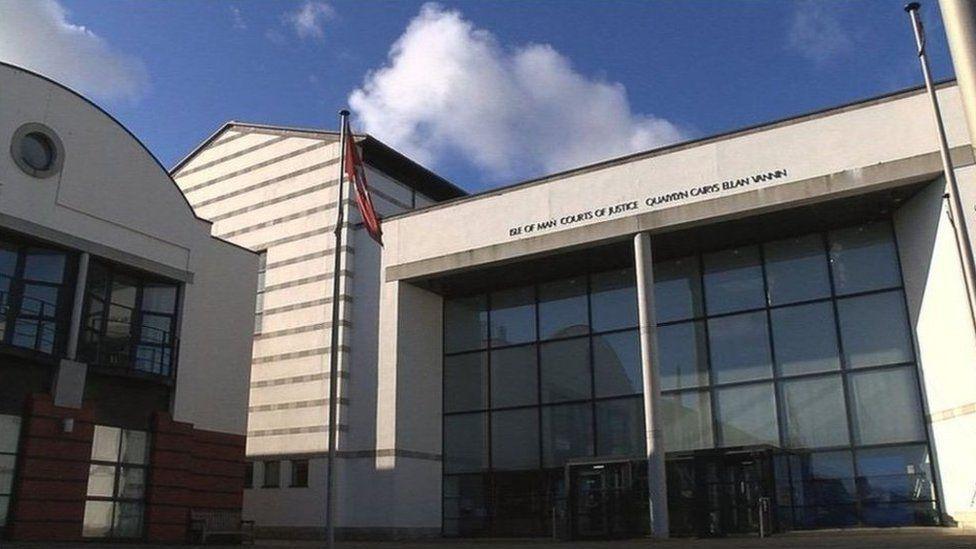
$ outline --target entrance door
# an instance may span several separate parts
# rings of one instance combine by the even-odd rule
[[[609,538],[609,527],[607,503],[606,468],[595,468],[593,469],[578,470],[575,480],[574,514],[575,538]]]
[[[641,506],[640,495],[641,491],[636,485],[630,462],[609,462],[607,463],[589,463],[568,465],[568,473],[571,487],[569,508],[570,512],[571,536],[578,539],[599,539],[622,538],[643,534],[646,528],[640,528],[646,521],[646,505]]]
[[[742,453],[732,453],[704,462],[706,488],[705,493],[707,502],[708,514],[703,534],[708,535],[720,535],[758,533],[760,528],[759,502],[762,497],[770,495],[769,462],[768,456],[762,454]]]

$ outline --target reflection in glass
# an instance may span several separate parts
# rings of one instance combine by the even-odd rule
[[[583,338],[574,339],[541,344],[541,394],[543,403],[558,402],[591,398],[591,379],[590,372],[589,339]]]
[[[100,537],[106,537],[110,534],[113,521],[113,512],[114,504],[109,501],[87,501],[85,506],[82,535],[89,538]]]
[[[28,280],[60,284],[63,280],[65,261],[66,258],[63,252],[41,248],[28,248],[25,256],[24,273],[24,278]]]
[[[655,302],[656,321],[660,323],[688,319],[700,316],[702,312],[701,282],[699,270],[699,261],[697,256],[693,256],[654,264]]]
[[[138,464],[144,464],[148,463],[148,433],[144,431],[132,430],[124,430],[122,434],[122,444],[121,455],[123,463]]]
[[[444,349],[448,353],[483,348],[487,337],[487,305],[485,296],[481,295],[472,297],[447,300],[445,304],[444,317]]]
[[[118,497],[128,499],[139,499],[144,496],[145,488],[145,469],[140,467],[130,467],[122,466],[119,476]]]
[[[830,452],[821,452],[809,454],[799,454],[797,458],[798,466],[793,468],[794,476],[793,488],[795,505],[824,505],[854,503],[855,489],[853,458],[849,450]]]
[[[762,268],[760,264],[758,246],[745,246],[710,253],[703,256],[704,266],[704,280],[707,308],[710,315],[762,307],[765,303],[765,298]]]
[[[849,438],[841,377],[837,375],[831,376],[784,381],[781,386],[781,401],[786,431],[786,446],[795,448],[849,445]]]
[[[155,283],[146,283],[143,285],[142,308],[145,311],[170,314],[175,313],[176,307],[176,286],[174,285]],[[263,283],[259,283],[259,288],[264,288]],[[261,257],[267,257],[263,253]],[[263,277],[264,273],[258,273]]]
[[[560,467],[564,465],[567,459],[593,455],[594,447],[592,428],[592,409],[589,403],[542,407],[543,467]]]
[[[540,339],[551,339],[586,334],[589,330],[587,299],[587,286],[585,277],[577,277],[539,285],[539,323]]]
[[[771,313],[773,337],[777,367],[780,375],[794,375],[837,370],[841,368],[837,339],[833,305],[829,302],[821,302],[811,304],[772,309]]]
[[[538,408],[492,411],[491,422],[491,434],[492,470],[509,470],[534,469],[539,467]]]
[[[94,430],[94,435],[91,460],[102,461],[117,462],[119,458],[119,454],[121,435],[121,429],[115,427],[111,427],[100,425],[95,425]]]
[[[831,265],[837,294],[846,294],[899,286],[901,282],[894,240],[889,222],[877,222],[869,224],[833,231],[829,235]]]
[[[114,537],[121,538],[135,538],[141,535],[142,531],[143,509],[143,504],[135,502],[117,502],[115,511],[114,522]]]
[[[116,468],[113,466],[92,464],[90,468],[88,479],[87,492],[87,496],[106,497],[112,497],[115,484],[115,474]]]
[[[703,321],[692,321],[684,323],[657,327],[658,358],[661,387],[665,390],[703,386],[708,383],[708,360],[706,346],[705,326]]]
[[[594,373],[597,397],[603,397],[627,395],[641,393],[643,386],[640,356],[639,334],[636,330],[593,336],[593,351]]]
[[[661,412],[666,451],[677,451],[692,450],[712,447],[713,443],[710,402],[708,393],[703,390],[662,395],[660,408]]]
[[[642,397],[625,398],[600,401],[596,403],[597,443],[597,454],[604,456],[646,456],[644,434],[645,430]]]
[[[532,345],[525,345],[491,351],[491,401],[492,407],[504,407],[536,404],[538,400],[538,371],[536,365],[536,347]]]
[[[831,290],[827,263],[822,236],[818,234],[800,236],[767,243],[763,245],[770,305],[776,305],[829,297]]]
[[[854,368],[908,362],[913,359],[910,334],[902,291],[899,290],[838,300],[837,304],[844,355],[848,366]]]
[[[767,378],[772,376],[772,364],[767,326],[767,317],[764,311],[708,319],[708,326],[712,371],[715,383],[723,383]]]
[[[913,366],[857,372],[850,374],[852,428],[855,442],[862,445],[923,440],[925,435]]]
[[[722,447],[746,445],[765,444],[777,445],[779,441],[773,386],[770,382],[758,384],[723,388],[715,390],[716,418]]]
[[[598,332],[625,328],[636,327],[638,323],[637,316],[637,298],[634,269],[624,269],[595,274],[591,278],[591,290],[592,328],[594,332]]]
[[[8,495],[12,493],[14,477],[14,468],[17,456],[8,454],[0,454],[0,495]]]
[[[535,296],[533,287],[526,287],[491,293],[491,313],[490,317],[492,345],[497,346],[508,345],[532,341],[536,340],[535,303]]]
[[[448,412],[483,409],[487,407],[487,367],[486,352],[475,352],[460,355],[448,356],[444,358],[443,376],[444,382],[444,411]]]
[[[475,413],[473,414],[450,415],[444,417],[443,466],[445,473],[477,472],[486,469],[488,464],[488,458],[486,449],[487,435],[486,417],[485,413]]]
[[[859,486],[860,495],[864,501],[874,503],[885,503],[921,500],[931,500],[935,498],[932,478],[932,474],[927,450],[924,445],[905,446],[857,450],[857,463],[860,481]]]

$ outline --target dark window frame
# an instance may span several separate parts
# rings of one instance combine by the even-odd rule
[[[309,480],[310,464],[308,459],[300,459],[296,460],[290,460],[290,488],[307,488],[309,485]]]
[[[269,489],[272,488],[281,488],[281,460],[263,460],[262,475],[262,481],[261,488]],[[274,464],[275,468],[274,483],[269,483],[269,465]]]
[[[151,442],[151,432],[138,429],[129,429],[106,425],[95,425],[94,428],[101,427],[115,428],[120,430],[119,443],[116,449],[117,456],[116,460],[111,461],[90,457],[88,462],[89,466],[89,475],[92,466],[109,466],[114,468],[113,489],[112,496],[93,496],[86,493],[85,498],[86,505],[90,502],[107,502],[113,505],[112,519],[108,534],[103,537],[90,536],[84,538],[91,540],[140,540],[146,537],[146,524],[145,515],[147,508],[147,497],[150,464],[149,453]],[[140,525],[140,534],[135,537],[120,537],[115,535],[115,514],[120,504],[141,504],[143,516]],[[124,433],[134,431],[146,433],[146,459],[144,463],[125,462],[122,450],[125,439]],[[119,494],[120,480],[124,469],[137,469],[142,471],[143,485],[143,495],[137,498],[123,497]]]

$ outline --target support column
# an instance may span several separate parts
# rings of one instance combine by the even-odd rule
[[[85,293],[90,256],[88,252],[82,252],[79,256],[73,304],[68,334],[68,339],[65,351],[65,358],[61,359],[55,374],[52,392],[55,406],[71,408],[81,408],[87,373],[87,365],[76,360],[81,327]]]
[[[651,532],[654,538],[669,538],[669,526],[663,433],[660,427],[661,419],[659,404],[661,396],[657,362],[656,320],[655,316],[653,264],[650,235],[645,232],[634,235],[634,251],[637,288],[644,406],[645,416],[645,437],[648,472],[648,490]]]
[[[939,0],[940,7],[964,109],[971,142],[976,146],[976,3],[971,0]]]

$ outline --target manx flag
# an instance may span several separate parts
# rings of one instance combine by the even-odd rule
[[[347,118],[344,129],[346,147],[344,163],[347,179],[355,189],[357,206],[361,214],[366,229],[371,237],[382,246],[382,240],[381,219],[375,210],[369,191],[364,165],[358,151],[349,123]]]

